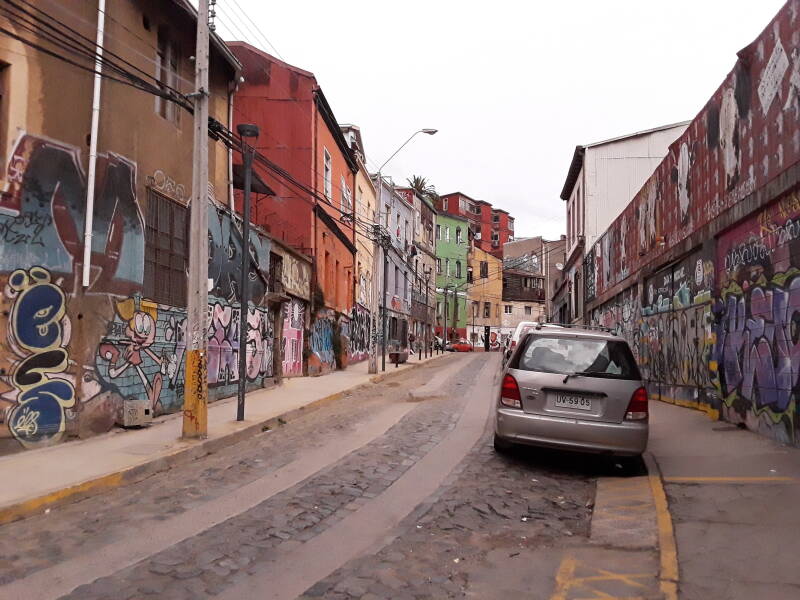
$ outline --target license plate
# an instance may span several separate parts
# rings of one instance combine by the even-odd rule
[[[592,408],[592,403],[591,399],[586,397],[567,394],[555,394],[554,406],[558,408],[566,408],[590,411]]]

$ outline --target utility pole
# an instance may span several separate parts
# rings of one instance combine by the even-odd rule
[[[449,282],[446,276],[444,290],[444,301],[443,324],[443,334],[442,338],[445,349],[448,341],[449,341],[448,328],[448,321],[449,317],[448,308],[448,292]]]
[[[430,315],[430,308],[428,304],[429,300],[428,299],[429,285],[430,271],[424,269],[425,277],[425,320],[423,326],[423,342],[425,345],[425,357],[429,357],[429,347],[428,334],[430,327],[429,321]]]
[[[378,279],[377,275],[379,266],[380,259],[378,255],[378,250],[380,246],[381,235],[380,224],[380,212],[382,205],[382,176],[380,172],[377,175],[378,196],[377,199],[377,205],[375,209],[372,235],[373,239],[373,257],[372,278],[371,282],[372,286],[372,298],[371,309],[372,313],[371,326],[371,337],[372,345],[370,349],[368,364],[368,374],[377,374],[377,320],[379,317],[378,311],[379,307],[378,298]]]
[[[386,364],[387,321],[387,316],[386,299],[388,284],[388,254],[391,241],[388,233],[382,233],[381,238],[381,245],[383,252],[383,282],[382,305],[382,366],[381,370],[385,372]]]
[[[453,295],[453,329],[457,331],[457,319],[458,301],[457,296],[458,292],[457,290],[457,286],[454,286]]]
[[[199,0],[196,40],[195,67],[195,91],[191,96],[194,101],[194,132],[192,197],[190,207],[189,267],[187,302],[186,351],[182,434],[183,438],[204,438],[207,434],[208,383],[207,376],[208,250],[208,76],[209,54],[209,0]]]
[[[241,124],[237,126],[237,131],[242,138],[243,144],[242,150],[244,167],[244,185],[242,219],[242,248],[240,282],[240,323],[238,367],[239,374],[237,408],[237,421],[244,421],[247,370],[248,323],[247,318],[249,306],[249,289],[250,253],[249,248],[250,226],[249,218],[250,214],[252,178],[252,168],[254,149],[246,140],[250,138],[258,138],[259,132],[257,125]]]

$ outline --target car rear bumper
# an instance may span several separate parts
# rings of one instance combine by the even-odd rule
[[[647,422],[608,423],[531,414],[513,409],[498,408],[496,414],[495,432],[501,438],[513,443],[595,453],[606,453],[623,456],[639,455],[646,449],[648,438],[649,426]]]

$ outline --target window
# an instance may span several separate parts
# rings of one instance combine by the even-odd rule
[[[404,272],[404,297],[407,301],[409,297],[408,272]]]
[[[498,214],[494,214],[493,213],[492,218],[493,223],[499,223],[500,219]]]
[[[160,88],[164,91],[168,91],[167,88],[178,88],[177,80],[178,76],[178,52],[168,30],[161,27],[158,32],[156,55],[156,77]],[[180,112],[178,105],[160,96],[155,96],[155,110],[158,115],[178,125]]]
[[[346,212],[350,212],[352,208],[352,192],[346,184],[344,176],[341,176],[340,180],[341,202],[341,209]]]
[[[504,305],[504,313],[507,314],[512,314],[513,312],[513,306],[511,305]]]
[[[408,220],[404,220],[404,235],[405,235],[404,240],[407,244],[409,241],[410,237],[409,224]]]
[[[466,212],[467,208],[467,203],[465,199],[461,198],[459,200],[459,212],[462,213]]]
[[[441,274],[442,272],[442,263],[441,258],[437,258],[436,261],[436,266],[437,274]]]
[[[524,314],[527,315],[531,315],[532,313],[532,307],[530,306],[525,306],[524,309]]]
[[[484,302],[484,309],[483,314],[484,318],[490,318],[491,314],[491,303],[487,302]]]
[[[473,270],[471,266],[467,266],[467,272],[466,277],[467,283],[472,283],[473,281]]]
[[[188,254],[188,211],[186,207],[160,194],[151,188],[147,188],[147,206],[145,240],[144,295],[155,302],[178,307],[186,307],[187,268]]]
[[[443,198],[442,201],[443,210],[446,211],[448,210],[448,200],[447,198]]]
[[[436,304],[436,312],[438,315],[442,315],[442,303],[441,301],[437,301]]]
[[[450,228],[449,226],[445,226],[445,241],[448,242],[450,241]]]
[[[456,243],[459,244],[463,243],[461,227],[456,227],[455,234]]]
[[[387,230],[390,229],[391,206],[387,204],[386,206],[385,204],[385,225]]]
[[[491,236],[491,240],[494,241],[499,241],[499,233],[497,232],[492,232]]]
[[[480,264],[480,277],[483,278],[488,278],[488,262],[486,261],[481,261]]]
[[[472,301],[472,314],[473,318],[476,318],[478,314],[479,310],[479,302],[477,301]]]
[[[436,238],[437,240],[441,240],[441,226],[437,224],[436,227]]]
[[[460,261],[456,261],[456,278],[460,278],[462,277],[461,270],[461,263]]]
[[[327,149],[323,147],[324,157],[323,171],[324,181],[324,194],[328,199],[332,199],[332,171],[331,156]]]
[[[511,231],[515,230],[514,229],[514,221],[513,219],[509,217],[508,220],[508,229]]]
[[[448,258],[446,258],[445,261],[445,273],[448,278],[450,275],[450,262]]]
[[[394,283],[395,283],[394,290],[394,294],[395,296],[399,296],[399,288],[400,274],[399,269],[396,265],[394,271],[395,272]]]
[[[500,316],[500,311],[499,304],[496,304],[495,307],[495,314],[496,318],[499,318]]]
[[[570,373],[579,373],[584,377],[597,377],[627,380],[639,380],[641,376],[627,343],[620,341],[593,340],[564,337],[546,337],[537,335],[528,337],[524,349],[510,366],[517,369],[540,372],[565,374]]]

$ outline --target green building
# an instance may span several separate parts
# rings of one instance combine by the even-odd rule
[[[467,219],[446,214],[437,214],[435,228],[436,254],[436,335],[442,337],[446,327],[448,340],[466,338],[468,292],[467,287],[467,273],[469,242],[469,223]]]

